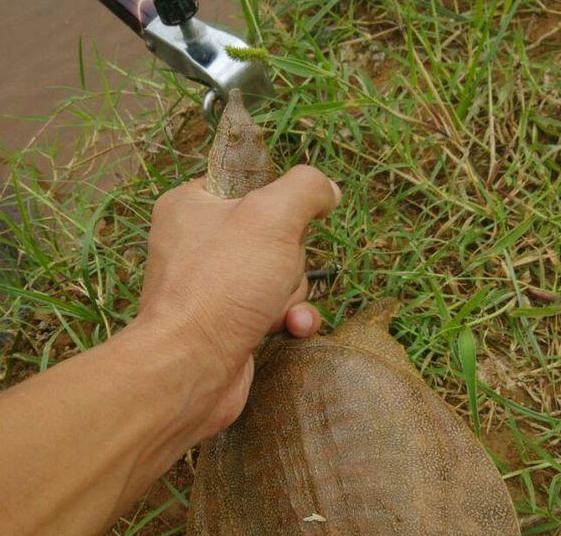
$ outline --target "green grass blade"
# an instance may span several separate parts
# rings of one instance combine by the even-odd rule
[[[288,56],[283,57],[277,56],[271,56],[269,59],[269,63],[278,69],[286,72],[295,75],[307,78],[308,77],[324,77],[331,78],[336,77],[334,73],[313,64],[305,60]]]
[[[72,317],[86,321],[95,322],[99,322],[99,316],[92,310],[80,304],[74,303],[69,303],[53,297],[42,292],[30,291],[6,285],[0,283],[0,291],[4,292],[7,296],[23,298],[35,303],[50,305]]]
[[[459,360],[461,364],[464,377],[466,384],[468,394],[470,413],[475,432],[478,437],[480,436],[480,423],[477,399],[477,388],[476,365],[477,354],[475,338],[470,328],[464,326],[458,334],[457,343],[457,348]]]
[[[84,59],[83,40],[80,34],[78,45],[78,58],[79,70],[80,86],[82,90],[86,90],[86,84],[85,63]]]
[[[546,318],[556,316],[561,313],[561,306],[544,306],[546,307],[520,308],[515,309],[510,312],[510,316],[517,318]]]
[[[258,17],[259,10],[258,9],[255,1],[249,0],[240,0],[240,2],[244,15],[247,26],[247,30],[251,40],[260,47],[264,41],[261,33]]]

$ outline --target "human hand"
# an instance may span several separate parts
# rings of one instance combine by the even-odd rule
[[[213,435],[236,419],[244,406],[253,376],[252,352],[267,333],[286,327],[295,336],[310,336],[319,330],[320,319],[316,309],[306,303],[305,251],[303,241],[310,221],[327,215],[340,201],[340,190],[314,167],[298,166],[274,183],[239,200],[221,200],[204,191],[203,180],[197,180],[166,193],[156,204],[149,242],[149,257],[138,322],[165,332],[185,346],[197,345],[197,361],[189,364],[199,372],[197,400],[189,409],[197,440]]]

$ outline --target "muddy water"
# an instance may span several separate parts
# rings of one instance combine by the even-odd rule
[[[12,118],[15,116],[35,116],[48,114],[57,103],[72,94],[72,87],[79,87],[78,45],[80,36],[88,53],[88,64],[93,62],[92,46],[94,42],[101,54],[127,69],[135,69],[148,61],[148,55],[142,41],[96,0],[2,0],[3,25],[0,34],[1,53],[0,60],[0,147],[15,149],[22,147],[39,127],[39,123]],[[240,28],[241,20],[237,0],[201,0],[200,18],[207,21]],[[95,87],[97,81],[89,79],[87,87]],[[91,68],[87,71],[94,77],[95,69]]]

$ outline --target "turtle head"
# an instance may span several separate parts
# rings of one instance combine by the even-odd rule
[[[411,365],[402,346],[389,334],[389,325],[399,309],[399,301],[389,298],[376,301],[354,315],[355,316],[334,332],[332,336],[338,343],[354,347],[367,352],[406,366],[408,371],[411,372]]]

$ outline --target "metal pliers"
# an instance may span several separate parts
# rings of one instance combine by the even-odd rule
[[[260,62],[241,62],[230,57],[227,52],[227,47],[248,48],[248,44],[234,35],[211,26],[194,17],[198,10],[198,0],[99,0],[146,41],[147,48],[169,66],[186,77],[210,87],[204,99],[203,109],[208,122],[216,123],[218,105],[220,101],[223,105],[227,102],[229,91],[234,88],[240,88],[247,106],[251,107],[273,94],[272,84],[265,68]]]

